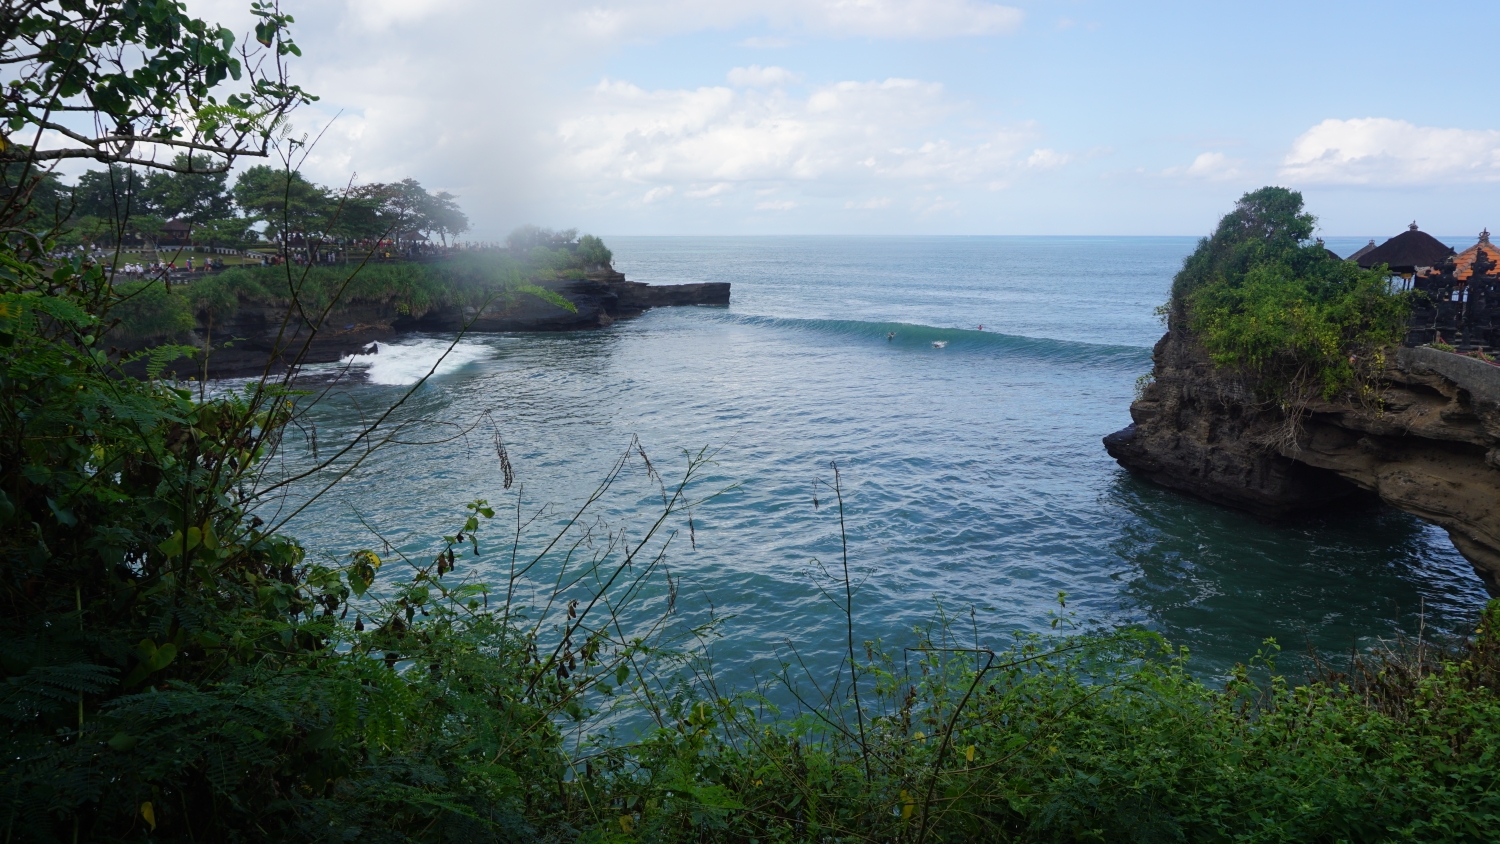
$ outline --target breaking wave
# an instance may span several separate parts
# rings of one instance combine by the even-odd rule
[[[938,353],[931,345],[936,341],[947,344],[941,351],[950,354],[967,352],[1026,356],[1134,370],[1149,362],[1152,350],[1145,348],[1023,336],[973,329],[945,328],[898,322],[873,322],[850,320],[788,318],[720,313],[715,317],[735,324],[820,333],[859,341],[886,342],[899,348],[926,348]]]
[[[343,357],[337,366],[362,372],[367,383],[386,386],[407,386],[416,383],[430,373],[435,377],[453,373],[474,362],[490,357],[494,349],[487,345],[462,341],[455,345],[450,339],[422,338],[398,343],[372,343],[365,352]]]

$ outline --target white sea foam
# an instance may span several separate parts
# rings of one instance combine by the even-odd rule
[[[396,344],[374,343],[373,353],[345,356],[338,365],[349,367],[352,371],[363,370],[366,382],[377,385],[402,386],[414,384],[431,371],[435,377],[449,374],[472,362],[488,357],[493,349],[483,344],[461,342],[450,349],[451,341],[445,339],[425,338]],[[433,372],[434,363],[438,368]]]

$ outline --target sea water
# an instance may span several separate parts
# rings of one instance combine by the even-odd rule
[[[652,585],[642,611],[659,611],[674,591],[678,623],[720,622],[712,652],[720,668],[741,681],[792,646],[813,666],[835,664],[845,647],[839,592],[823,572],[840,574],[847,537],[856,637],[901,646],[941,608],[985,644],[1001,644],[1014,631],[1047,630],[1060,592],[1080,622],[1143,625],[1190,649],[1194,667],[1215,677],[1274,637],[1288,650],[1339,654],[1400,633],[1463,631],[1486,600],[1482,585],[1442,531],[1390,508],[1343,511],[1276,526],[1157,487],[1120,469],[1099,439],[1129,423],[1128,407],[1162,329],[1156,314],[1192,238],[702,238],[609,238],[617,267],[633,280],[662,284],[732,281],[730,306],[662,308],[598,331],[474,336],[455,341],[451,336],[411,337],[348,361],[347,372],[289,440],[288,466],[330,450],[399,399],[388,444],[368,454],[332,489],[309,502],[306,487],[282,504],[293,533],[328,560],[368,546],[418,558],[461,523],[465,502],[486,498],[512,526],[518,493],[524,515],[549,502],[563,510],[584,498],[635,440],[668,485],[701,448],[713,454],[694,494],[723,491],[665,526],[677,532],[662,563],[677,586]],[[602,548],[613,530],[637,540],[662,507],[657,486],[642,466],[633,464],[599,508],[594,548]],[[485,556],[465,559],[463,574],[500,583],[511,564],[505,523],[484,528]],[[556,512],[524,531],[521,558],[558,519]],[[493,440],[505,443],[517,483],[507,491]],[[843,496],[845,533],[831,489],[836,465]]]

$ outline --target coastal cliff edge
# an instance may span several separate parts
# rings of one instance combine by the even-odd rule
[[[393,303],[343,305],[330,314],[316,330],[305,320],[293,319],[282,328],[288,314],[285,305],[242,303],[231,317],[214,325],[200,319],[191,344],[214,349],[207,359],[206,374],[212,378],[257,376],[269,363],[271,371],[281,371],[301,353],[300,364],[329,363],[365,349],[373,342],[388,342],[406,333],[467,331],[473,333],[563,331],[602,328],[655,307],[697,305],[729,305],[731,283],[717,282],[660,286],[631,281],[615,270],[591,271],[585,279],[539,283],[574,305],[571,311],[532,295],[502,297],[481,310],[457,306],[436,308],[418,317],[403,314]],[[204,375],[202,359],[177,364],[181,375]]]
[[[1205,351],[1184,329],[1172,328],[1154,347],[1154,379],[1130,407],[1133,424],[1104,438],[1105,449],[1124,467],[1161,485],[1270,519],[1284,519],[1333,505],[1363,491],[1445,529],[1493,595],[1500,596],[1500,366],[1430,348],[1400,348],[1384,366],[1378,398],[1367,403],[1350,400],[1312,403],[1295,429],[1289,427],[1286,412],[1257,399],[1236,376],[1216,368]]]

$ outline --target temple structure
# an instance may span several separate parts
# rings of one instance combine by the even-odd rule
[[[1403,288],[1408,287],[1414,277],[1440,264],[1454,254],[1453,249],[1424,232],[1413,221],[1408,230],[1388,240],[1378,247],[1362,249],[1351,257],[1360,267],[1368,269],[1383,264],[1388,265],[1391,273],[1403,278]]]
[[[1371,239],[1366,246],[1362,247],[1358,250],[1350,255],[1346,260],[1354,261],[1357,263],[1368,253],[1377,248],[1375,240]]]
[[[1456,255],[1452,255],[1411,275],[1412,289],[1422,293],[1415,302],[1406,342],[1409,347],[1439,342],[1455,346],[1461,351],[1488,351],[1500,345],[1500,272],[1500,249],[1490,243],[1490,233],[1486,230],[1480,234],[1477,244]]]

